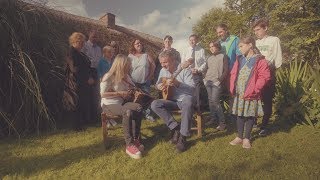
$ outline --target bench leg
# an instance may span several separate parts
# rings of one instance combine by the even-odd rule
[[[197,126],[198,136],[200,139],[202,136],[202,119],[201,115],[197,114],[196,117]]]
[[[103,143],[105,147],[106,149],[108,144],[107,139],[108,132],[107,123],[107,119],[105,114],[102,114],[101,117],[102,132],[103,138]]]

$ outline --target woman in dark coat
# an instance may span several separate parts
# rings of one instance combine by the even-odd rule
[[[84,124],[88,122],[90,117],[89,112],[89,106],[90,94],[90,86],[95,82],[90,72],[90,60],[84,53],[80,52],[84,45],[85,40],[85,36],[81,33],[75,31],[69,38],[70,49],[67,56],[66,61],[67,66],[66,69],[66,77],[64,97],[64,105],[67,110],[71,110],[75,112],[75,116],[74,125],[75,130],[84,130]]]

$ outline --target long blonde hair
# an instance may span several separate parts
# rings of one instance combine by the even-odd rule
[[[102,82],[108,80],[106,79],[112,78],[112,80],[113,84],[117,84],[121,82],[126,78],[129,73],[130,67],[131,67],[131,63],[128,57],[122,54],[118,54],[115,58],[111,68],[110,69],[107,74],[103,77]]]

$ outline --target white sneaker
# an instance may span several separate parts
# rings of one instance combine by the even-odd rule
[[[152,122],[156,121],[155,120],[152,116],[148,115],[147,114],[146,119]]]
[[[112,125],[109,120],[108,122],[107,120],[107,128],[110,128]]]
[[[220,123],[219,126],[216,127],[217,130],[221,131],[225,130],[226,126],[226,124],[222,123]]]
[[[117,123],[114,119],[110,119],[109,122],[110,122],[112,126],[116,126],[117,124]]]
[[[239,145],[243,143],[243,140],[241,138],[237,137],[235,139],[230,142],[228,142],[232,145]]]
[[[250,149],[251,148],[251,144],[249,139],[243,139],[243,142],[242,147],[246,149]]]

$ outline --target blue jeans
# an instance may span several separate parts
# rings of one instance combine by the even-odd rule
[[[151,105],[152,110],[162,119],[163,119],[166,124],[171,131],[179,125],[179,123],[175,120],[170,111],[174,110],[178,110],[180,109],[182,111],[181,116],[180,134],[184,136],[190,136],[190,132],[191,124],[193,113],[194,108],[193,103],[194,99],[190,96],[185,96],[182,101],[175,102],[170,100],[158,99],[153,101]]]
[[[223,110],[220,103],[221,89],[221,87],[216,86],[211,83],[207,83],[209,84],[206,84],[207,93],[208,93],[209,106],[210,110],[211,118],[215,119],[215,114],[218,118],[218,120],[220,124],[223,123],[225,123],[225,120]]]

